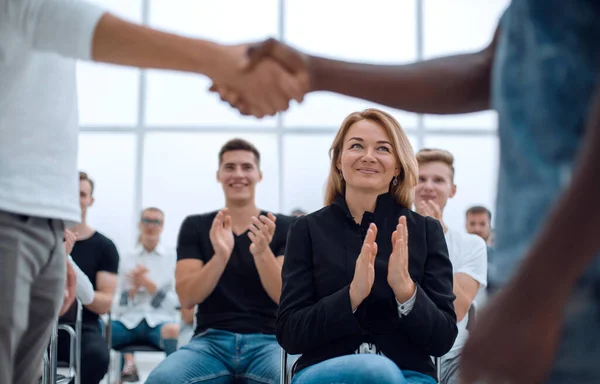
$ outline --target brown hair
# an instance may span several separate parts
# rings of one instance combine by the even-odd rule
[[[79,174],[79,180],[82,181],[88,181],[91,187],[91,191],[90,195],[93,195],[94,187],[94,181],[90,178],[86,172],[80,171]]]
[[[470,214],[478,214],[485,213],[487,214],[490,221],[491,221],[492,215],[490,211],[485,207],[483,206],[472,206],[474,207],[470,207],[466,212],[466,216],[468,216]]]
[[[336,135],[330,149],[330,157],[331,161],[329,174],[325,192],[325,205],[331,205],[338,194],[345,195],[345,181],[339,175],[337,164],[340,158],[342,151],[344,138],[351,126],[358,121],[367,120],[373,121],[385,129],[391,140],[398,167],[400,170],[397,186],[393,186],[390,180],[390,192],[394,197],[397,203],[408,208],[412,207],[414,196],[414,187],[416,186],[418,178],[418,165],[414,155],[413,149],[408,138],[400,125],[392,116],[385,112],[374,108],[370,108],[359,112],[355,112],[346,117]]]
[[[447,150],[427,148],[423,148],[417,152],[416,157],[418,164],[421,165],[430,163],[435,162],[441,162],[445,164],[450,168],[451,172],[451,181],[454,182],[455,169],[454,168],[454,156]]]
[[[244,139],[238,138],[234,138],[225,143],[221,148],[219,152],[219,165],[223,164],[222,163],[223,154],[229,151],[233,151],[238,150],[248,151],[253,153],[255,157],[257,165],[261,166],[260,165],[260,154],[256,147],[252,144]]]

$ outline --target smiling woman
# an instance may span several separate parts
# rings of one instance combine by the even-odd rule
[[[413,196],[412,192],[417,182],[418,169],[416,159],[408,138],[396,120],[387,113],[374,109],[351,113],[341,125],[331,148],[331,164],[324,208],[296,219],[289,229],[282,273],[282,285],[277,322],[277,341],[289,354],[300,354],[293,380],[305,384],[328,382],[361,382],[394,383],[436,383],[436,375],[431,356],[442,356],[451,348],[457,335],[456,318],[453,306],[452,270],[442,228],[439,222],[411,211]]]
[[[326,192],[325,205],[331,204],[338,194],[347,195],[359,194],[363,192],[380,194],[388,192],[392,193],[398,203],[408,208],[412,207],[412,189],[417,184],[418,167],[410,141],[398,122],[390,115],[380,110],[374,109],[368,109],[363,111],[350,114],[344,121],[335,138],[330,150],[331,162],[331,168]]]

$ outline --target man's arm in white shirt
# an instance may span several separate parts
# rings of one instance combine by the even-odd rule
[[[67,57],[135,67],[185,71],[207,75],[216,83],[222,84],[253,98],[259,109],[270,114],[275,107],[282,111],[291,97],[299,101],[303,98],[303,83],[291,78],[280,66],[271,61],[260,63],[250,75],[240,71],[247,63],[245,46],[225,46],[207,41],[164,32],[123,20],[88,2],[75,0],[0,0],[0,26],[7,27],[31,49],[58,53]]]
[[[177,70],[208,74],[211,68],[211,62],[216,60],[221,47],[217,44],[197,39],[188,38],[155,30],[151,28],[125,21],[109,13],[101,7],[82,0],[0,0],[0,25],[9,26],[32,49],[57,53],[67,57],[145,68],[153,68]]]
[[[85,274],[77,265],[69,255],[69,261],[74,269],[77,278],[76,289],[76,295],[83,305],[87,305],[92,303],[94,299],[95,292],[93,286],[91,282]]]

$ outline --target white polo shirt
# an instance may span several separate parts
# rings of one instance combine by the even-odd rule
[[[103,9],[78,0],[0,0],[0,210],[39,217],[62,219],[68,222],[78,222],[80,218],[78,176],[77,168],[78,112],[75,59],[90,60],[92,39],[97,22],[104,13]]]

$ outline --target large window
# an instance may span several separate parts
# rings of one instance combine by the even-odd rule
[[[257,190],[257,203],[264,209],[285,213],[297,208],[313,211],[322,207],[324,189],[330,165],[328,151],[338,126],[349,113],[369,107],[380,107],[393,114],[407,131],[416,151],[423,146],[444,148],[453,152],[456,158],[458,194],[448,205],[446,220],[452,226],[464,226],[464,210],[473,203],[494,207],[497,166],[496,114],[491,111],[457,116],[420,115],[396,110],[360,100],[323,92],[308,95],[303,103],[276,117],[263,119],[244,117],[207,91],[211,83],[204,77],[170,71],[148,71],[91,63],[78,63],[78,71],[81,130],[79,166],[97,181],[96,201],[89,214],[90,222],[116,242],[121,251],[135,244],[140,210],[147,206],[157,206],[166,212],[166,225],[162,241],[174,246],[181,221],[188,215],[214,210],[223,206],[223,194],[216,178],[219,148],[228,138],[243,137],[254,143],[262,153],[261,167],[264,177]],[[218,1],[178,0],[94,0],[120,16],[161,29],[229,44],[247,43],[273,36],[310,53],[338,59],[369,63],[400,64],[452,54],[462,54],[481,49],[489,43],[508,0],[455,0],[374,0],[367,2],[360,0],[226,0]]]

